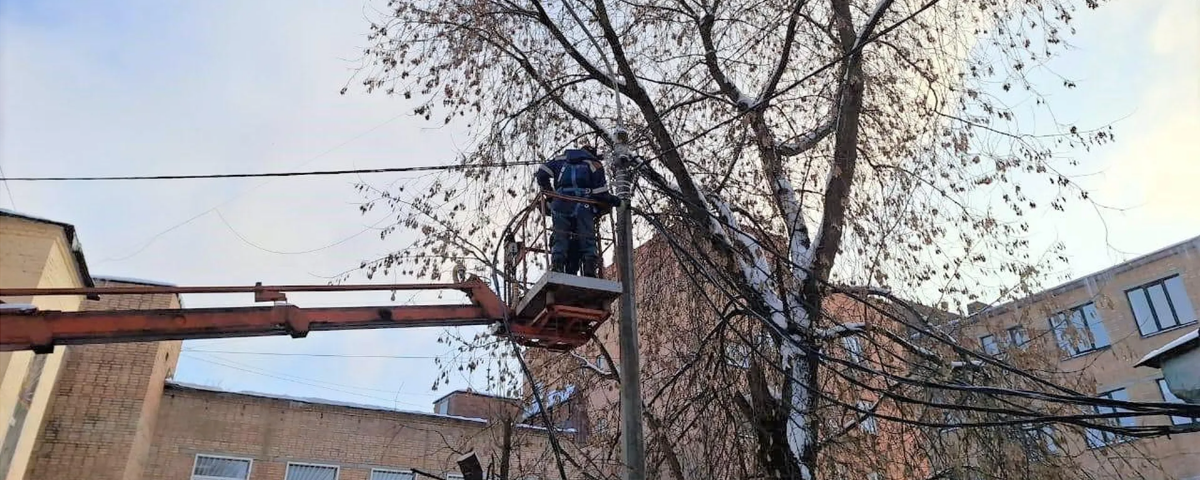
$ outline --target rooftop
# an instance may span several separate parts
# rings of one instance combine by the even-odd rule
[[[468,417],[456,416],[391,408],[377,405],[371,405],[309,397],[300,397],[278,394],[249,391],[233,391],[211,386],[168,380],[166,386],[167,391],[174,390],[205,392],[221,395],[229,395],[301,403],[310,405],[340,407],[361,410],[365,410],[428,418],[432,420],[445,420],[474,423],[485,425],[489,423],[487,419]],[[545,427],[521,424],[519,428],[531,430],[545,430]],[[569,433],[574,429],[567,429],[563,431]]]
[[[1163,361],[1182,353],[1188,348],[1197,348],[1200,344],[1200,327],[1190,331],[1161,347],[1149,353],[1133,365],[1139,367],[1144,365],[1156,368],[1160,368]]]
[[[126,277],[103,275],[94,275],[92,280],[116,283],[120,283],[151,286],[174,287],[178,286],[178,285],[171,283],[153,280],[142,279],[130,277]]]
[[[450,392],[432,401],[432,403],[436,404],[449,397],[456,394],[461,394],[477,396],[517,402],[519,399],[501,395],[480,392],[470,389],[458,389]]]
[[[95,287],[94,283],[88,269],[81,243],[72,224],[61,222],[19,212],[7,209],[0,208],[0,217],[7,217],[20,219],[26,221],[47,224],[57,226],[61,228],[65,236],[70,249],[76,261],[80,276],[80,279],[84,287]],[[99,296],[91,295],[87,297],[94,300]]]
[[[1066,282],[1026,297],[1008,302],[984,308],[966,318],[972,319],[977,317],[997,315],[1037,301],[1083,287],[1153,262],[1189,251],[1200,250],[1200,235],[1176,243],[1101,270]]]

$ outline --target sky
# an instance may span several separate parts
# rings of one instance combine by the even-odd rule
[[[7,176],[165,174],[391,167],[450,163],[466,142],[466,132],[453,128],[429,128],[402,100],[351,89],[339,96],[357,66],[371,14],[362,2],[293,1],[0,0],[0,167]],[[1044,213],[1033,221],[1040,243],[1065,242],[1073,275],[1083,275],[1200,233],[1200,190],[1193,185],[1200,175],[1200,2],[1189,0],[1117,0],[1098,9],[1078,11],[1072,49],[1047,67],[1076,81],[1078,88],[1052,95],[1058,121],[1087,127],[1114,123],[1117,142],[1079,157],[1094,199],[1114,209]],[[297,179],[114,183],[0,183],[0,206],[76,225],[93,274],[151,279],[183,285],[317,283],[404,244],[404,238],[381,239],[372,227],[383,217],[359,214],[353,177],[311,177]],[[433,399],[453,388],[485,388],[479,376],[451,375],[452,384],[433,393],[436,356],[453,361],[457,352],[437,341],[439,329],[312,333],[307,339],[271,338],[186,341],[176,380],[219,387],[429,411]],[[393,304],[388,292],[290,295],[288,300],[301,306]],[[249,295],[187,296],[186,306],[250,305]],[[403,177],[380,175],[369,179],[379,185]],[[437,299],[399,295],[395,303]]]

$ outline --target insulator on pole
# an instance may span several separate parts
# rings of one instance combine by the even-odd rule
[[[633,177],[631,166],[633,157],[628,146],[628,132],[621,127],[617,127],[614,132],[614,143],[608,159],[608,169],[611,174],[609,180],[610,192],[624,200],[630,199],[632,195]]]

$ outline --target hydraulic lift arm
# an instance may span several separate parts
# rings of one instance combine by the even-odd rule
[[[509,309],[483,281],[473,277],[463,282],[447,284],[342,285],[265,286],[243,287],[134,287],[59,289],[0,289],[0,297],[25,297],[43,295],[223,293],[254,292],[257,301],[284,301],[284,292],[312,291],[411,290],[461,290],[470,298],[471,304],[402,306],[301,308],[294,305],[279,303],[269,306],[149,310],[86,311],[78,312],[42,311],[32,308],[7,305],[0,309],[0,351],[31,350],[42,353],[51,351],[55,345],[60,345],[281,335],[304,337],[309,331],[444,326],[484,325],[503,320]]]

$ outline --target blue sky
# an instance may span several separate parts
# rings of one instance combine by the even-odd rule
[[[467,137],[455,129],[429,129],[398,99],[354,92],[337,95],[349,78],[365,40],[366,14],[361,3],[303,0],[285,2],[116,0],[0,0],[0,167],[10,176],[259,171],[424,165],[450,162]],[[1076,80],[1080,88],[1053,96],[1059,121],[1087,126],[1116,122],[1117,143],[1082,157],[1084,170],[1098,173],[1085,180],[1099,202],[1127,209],[1100,217],[1094,212],[1047,213],[1035,220],[1040,242],[1065,241],[1075,275],[1094,270],[1200,233],[1200,190],[1192,186],[1200,171],[1200,3],[1193,0],[1118,0],[1096,11],[1080,10],[1074,49],[1049,67]],[[35,184],[0,185],[0,206],[73,223],[78,227],[93,272],[186,284],[316,283],[403,243],[403,239],[380,240],[368,227],[380,218],[358,215],[352,178],[336,178],[159,183]],[[425,410],[441,392],[429,392],[437,372],[431,357],[453,358],[434,329],[313,334],[303,341],[284,338],[189,341],[184,349],[418,357],[414,358],[343,358],[191,352],[183,357],[177,379],[235,390],[252,390]],[[291,302],[306,306],[392,303],[387,292],[338,295],[292,295]],[[187,296],[188,306],[250,304],[244,296]],[[278,251],[304,251],[350,240],[303,256],[268,253],[237,238],[226,223],[256,245]],[[467,387],[470,379],[459,376],[450,387]]]

